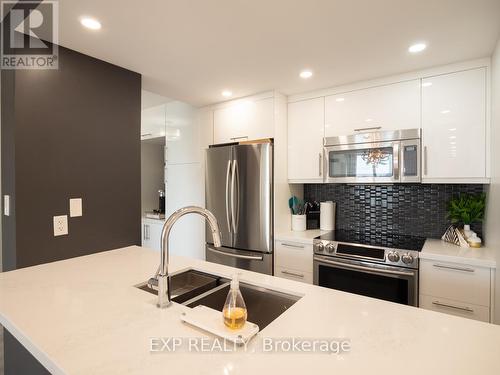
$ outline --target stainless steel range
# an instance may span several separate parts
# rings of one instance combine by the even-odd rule
[[[419,264],[418,257],[426,238],[402,235],[372,234],[341,230],[330,232],[314,239],[314,284],[335,289],[413,306],[418,306],[418,272]]]

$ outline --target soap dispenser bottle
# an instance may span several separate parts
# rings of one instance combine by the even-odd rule
[[[223,320],[225,325],[231,329],[235,330],[240,329],[244,326],[247,320],[247,311],[245,303],[242,295],[239,288],[239,284],[238,275],[234,274],[231,282],[230,289],[225,302],[223,310]]]

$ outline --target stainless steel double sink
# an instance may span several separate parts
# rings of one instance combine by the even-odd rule
[[[172,275],[170,281],[172,301],[176,302],[192,308],[201,305],[209,307],[219,311],[222,311],[226,298],[230,288],[230,279],[207,273],[191,269],[180,273]],[[240,289],[246,304],[248,312],[248,320],[258,325],[261,330],[263,329],[282,314],[302,297],[273,290],[242,282],[240,282]],[[136,287],[147,292],[157,295],[157,291],[155,287],[146,283],[138,284]]]

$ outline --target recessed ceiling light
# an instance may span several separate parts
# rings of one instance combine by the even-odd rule
[[[82,25],[89,29],[94,30],[98,30],[102,28],[101,23],[96,19],[88,17],[82,17],[80,21]]]
[[[364,120],[367,122],[371,122],[374,120],[370,118],[368,118]]]
[[[223,90],[221,94],[224,97],[230,97],[232,96],[232,92],[229,90]]]
[[[423,84],[422,82],[422,87],[427,87],[432,86],[432,82],[424,82]]]
[[[300,73],[300,77],[304,79],[308,79],[308,78],[312,77],[313,73],[309,70],[305,70],[301,72]]]
[[[446,109],[447,110],[443,110],[442,109],[441,114],[447,114],[451,112],[450,110]]]
[[[337,98],[336,101],[338,102],[342,102],[346,99],[344,98],[340,97],[342,98]]]
[[[424,43],[418,43],[411,45],[408,49],[408,51],[411,53],[417,53],[421,52],[427,48],[427,45]]]

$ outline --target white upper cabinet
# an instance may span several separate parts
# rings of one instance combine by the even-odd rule
[[[324,97],[306,100],[288,104],[288,178],[289,182],[323,182],[323,159],[322,155],[323,151],[324,123]]]
[[[227,103],[222,107],[214,109],[214,143],[216,144],[236,142],[248,140],[254,140],[274,137],[274,97],[266,97],[268,98],[245,99],[237,100]]]
[[[156,138],[165,136],[166,132],[165,125],[166,127],[166,110],[165,104],[160,105],[142,110],[141,115],[141,140]]]
[[[325,137],[348,135],[358,132],[369,131],[407,129],[420,128],[420,79],[368,88],[325,97]]]
[[[423,182],[487,182],[487,157],[486,134],[487,125],[486,114],[486,68],[474,69],[422,79],[422,118],[423,140]]]
[[[201,143],[200,135],[201,133],[198,126],[196,117],[197,113],[197,109],[189,104],[178,101],[173,101],[166,104],[166,124],[167,146],[167,159],[169,164],[191,163],[200,162],[200,141]]]

